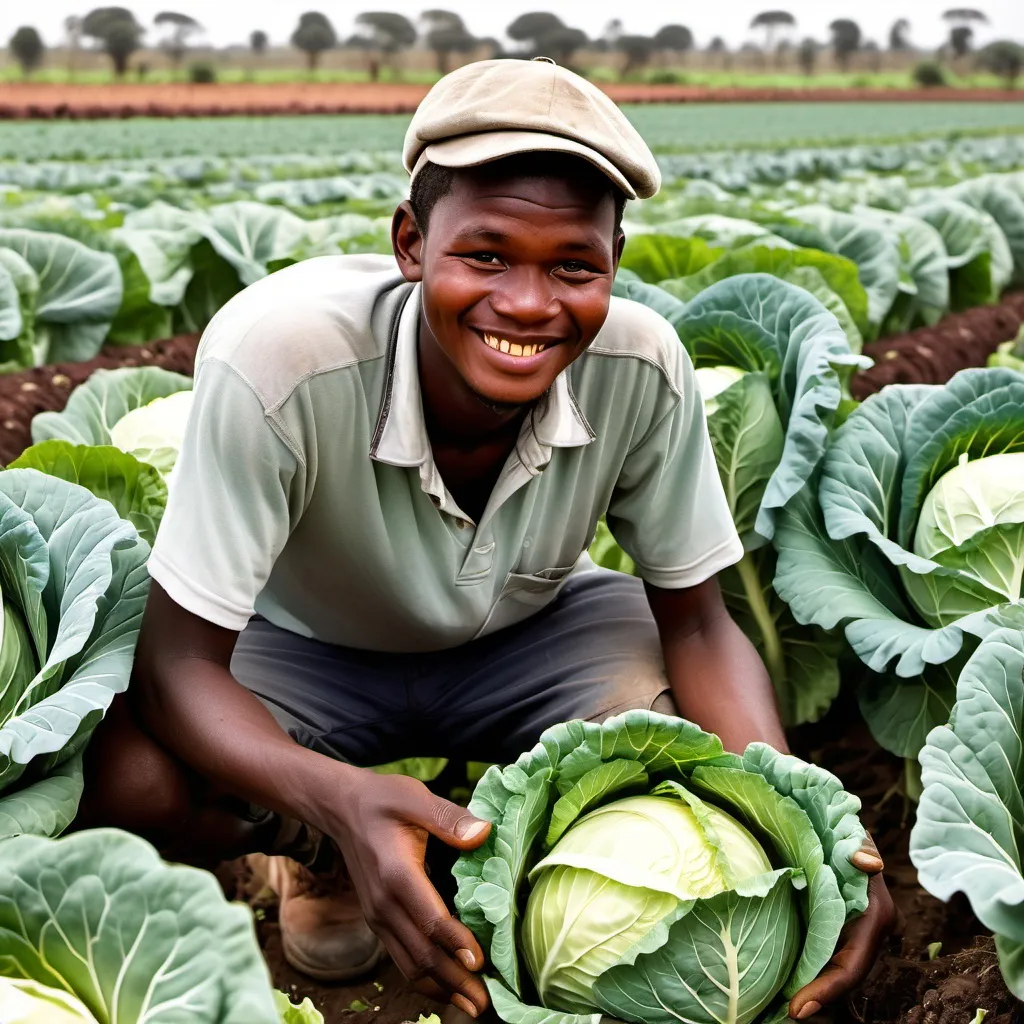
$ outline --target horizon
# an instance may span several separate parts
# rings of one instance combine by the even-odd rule
[[[170,6],[165,0],[147,1],[127,5],[147,29],[144,46],[158,48],[163,33],[152,24],[157,12],[171,8],[193,16],[204,25],[204,33],[193,40],[192,48],[225,49],[234,46],[248,47],[249,33],[259,28],[268,33],[271,47],[285,47],[302,11],[318,9],[332,21],[341,40],[353,34],[355,13],[341,13],[335,3],[315,3],[310,0],[260,0],[243,4],[235,0],[217,3],[215,10],[194,0]],[[894,4],[887,0],[860,0],[857,4],[825,0],[796,0],[782,6],[796,17],[796,28],[779,30],[776,38],[797,41],[809,36],[821,42],[828,40],[828,24],[837,18],[852,16],[862,29],[864,39],[887,47],[889,27],[902,16],[911,23],[910,41],[917,50],[934,50],[948,38],[949,24],[940,17],[947,5],[915,0]],[[668,23],[683,23],[693,32],[696,48],[703,49],[714,36],[721,36],[733,50],[749,42],[764,43],[764,31],[749,28],[752,18],[771,4],[754,0],[731,0],[723,9],[696,8],[673,17],[663,15],[664,6],[650,2],[631,5],[629,18],[622,18],[624,33],[651,34]],[[0,9],[0,45],[4,46],[18,27],[29,24],[38,30],[48,48],[59,48],[66,40],[63,24],[68,15],[89,13],[91,4],[77,10],[65,0],[36,0],[31,18],[10,9]],[[1017,0],[993,0],[979,6],[988,15],[988,23],[975,26],[975,46],[981,46],[995,38],[1010,38],[1024,43],[1024,5]],[[559,15],[568,26],[582,29],[591,39],[600,37],[608,21],[623,14],[621,8],[608,0],[575,0],[559,5]],[[458,0],[445,6],[464,18],[469,31],[480,38],[494,37],[506,43],[505,29],[520,11],[498,19],[482,18],[479,6]],[[418,0],[394,0],[383,8],[406,15],[415,23],[426,6]]]

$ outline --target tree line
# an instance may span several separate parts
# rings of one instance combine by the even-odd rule
[[[622,75],[640,72],[657,54],[672,54],[679,58],[695,48],[694,34],[683,24],[666,24],[651,36],[626,33],[621,19],[612,20],[596,38],[565,23],[554,12],[538,11],[518,15],[505,30],[514,47],[507,49],[498,39],[474,37],[457,13],[441,9],[424,10],[416,24],[404,15],[385,11],[363,12],[355,18],[355,33],[343,39],[325,14],[316,11],[304,12],[290,38],[290,44],[303,53],[310,73],[316,70],[324,53],[342,47],[367,52],[371,79],[377,80],[383,66],[395,67],[399,53],[419,44],[434,53],[439,74],[447,73],[457,57],[488,48],[493,56],[548,56],[571,68],[579,51],[613,51],[623,55]],[[814,74],[821,50],[830,48],[840,69],[846,71],[857,53],[876,58],[878,70],[883,47],[877,41],[865,38],[856,20],[839,18],[830,23],[827,44],[808,36],[797,44],[791,36],[798,23],[792,13],[781,9],[762,11],[751,20],[750,29],[763,35],[763,46],[747,42],[741,50],[757,54],[764,69],[773,58],[777,63],[793,53],[806,75]],[[125,7],[99,7],[82,17],[68,17],[64,24],[73,50],[85,39],[109,56],[116,76],[124,76],[132,56],[141,49],[148,29]],[[153,19],[160,49],[165,51],[174,70],[179,71],[194,39],[204,31],[202,25],[188,14],[164,10]],[[985,12],[974,8],[949,8],[940,16],[948,26],[948,37],[939,54],[961,60],[972,53],[976,26],[987,23]],[[1024,48],[1006,40],[990,44],[979,53],[979,65],[1005,78],[1012,87],[1024,66]],[[42,64],[46,49],[37,29],[24,25],[13,34],[8,48],[27,76]],[[891,26],[886,43],[889,52],[913,51],[910,21],[898,17]],[[249,48],[257,58],[267,51],[270,41],[265,31],[255,29],[249,37]],[[719,35],[709,42],[707,50],[728,55],[729,47]]]

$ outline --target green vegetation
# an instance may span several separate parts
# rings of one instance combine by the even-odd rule
[[[625,107],[630,118],[657,152],[687,152],[732,147],[769,147],[803,145],[851,144],[864,140],[888,141],[963,135],[988,135],[1000,131],[1024,132],[1024,104],[906,103],[843,103],[841,119],[834,104],[816,103],[638,105]],[[59,121],[7,123],[0,138],[0,160],[156,158],[190,156],[241,156],[259,153],[330,154],[352,151],[400,151],[409,115],[353,115],[256,118],[141,119],[88,122]]]
[[[818,974],[832,955],[843,926],[867,906],[867,879],[847,862],[864,837],[856,801],[827,771],[752,743],[742,757],[725,753],[719,740],[686,721],[634,710],[599,725],[580,721],[552,727],[513,766],[491,768],[478,785],[469,809],[495,825],[485,844],[456,863],[458,913],[480,941],[490,961],[486,982],[497,1013],[509,1024],[588,1024],[600,1015],[655,1024],[681,1019],[698,1023],[783,1020],[786,1000]]]

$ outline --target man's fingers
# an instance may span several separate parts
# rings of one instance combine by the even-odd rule
[[[424,980],[435,983],[443,991],[445,1000],[452,995],[461,995],[463,1002],[458,1005],[469,1012],[466,1005],[474,1010],[473,1017],[482,1012],[489,1004],[486,988],[480,978],[469,971],[421,931],[423,924],[417,924],[403,912],[399,911],[393,917],[391,926],[404,954],[402,962],[396,961],[406,978],[415,983]],[[426,930],[433,931],[429,923]]]
[[[476,817],[465,808],[427,792],[426,797],[415,801],[407,811],[407,819],[453,848],[466,851],[475,849],[485,841],[491,830],[491,824]]]
[[[486,961],[483,951],[471,930],[452,916],[440,896],[424,874],[400,889],[400,899],[411,921],[416,922],[419,930],[431,941],[452,956],[468,971],[479,971]]]
[[[850,863],[859,870],[870,875],[880,874],[884,869],[884,863],[871,836],[867,834],[861,846],[850,858]]]
[[[895,913],[892,900],[879,876],[875,876],[869,883],[869,905],[864,914],[847,926],[840,941],[840,946],[829,964],[817,978],[802,989],[790,1000],[789,1015],[794,1020],[805,1020],[823,1006],[835,1001],[862,982],[871,969],[878,947],[892,929]]]

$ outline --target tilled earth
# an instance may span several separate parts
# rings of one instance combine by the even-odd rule
[[[854,377],[851,390],[855,398],[862,399],[891,383],[944,383],[957,372],[968,367],[982,366],[1000,343],[1015,338],[1024,320],[1024,291],[1006,294],[1000,304],[975,308],[947,316],[936,325],[864,345],[864,354],[873,359],[876,365]]]
[[[0,99],[0,119],[101,118],[303,114],[365,113],[384,114],[412,113],[429,89],[427,85],[408,83],[311,83],[153,84],[142,83],[90,84],[22,83],[8,82]],[[948,101],[979,102],[1019,101],[1017,92],[994,89],[931,88],[927,89],[826,88],[716,88],[701,86],[619,83],[600,86],[616,103],[679,102],[773,102],[784,101],[839,102],[889,101],[917,102]]]

